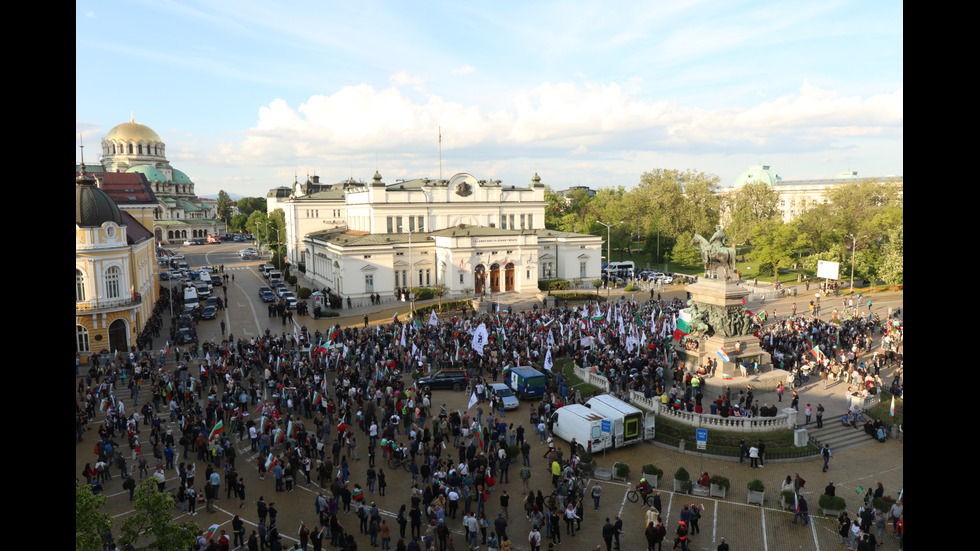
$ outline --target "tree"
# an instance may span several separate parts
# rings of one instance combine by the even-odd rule
[[[232,216],[228,224],[229,231],[233,233],[240,233],[246,230],[246,224],[248,220],[248,216],[240,213]]]
[[[260,197],[246,197],[238,200],[237,202],[238,212],[246,216],[250,216],[253,212],[258,211],[265,213],[267,210],[267,199]]]
[[[889,230],[888,235],[888,241],[882,248],[879,276],[886,283],[894,285],[902,285],[904,272],[903,258],[904,240],[904,232],[903,225]]]
[[[630,212],[643,217],[658,215],[656,225],[664,236],[676,238],[683,232],[712,233],[719,220],[721,202],[717,195],[719,177],[692,170],[682,172],[675,169],[657,169],[642,174],[639,184],[629,193],[641,195],[628,201]],[[643,223],[649,232],[651,220]]]
[[[726,234],[734,243],[743,244],[748,243],[750,237],[758,224],[778,219],[780,215],[778,208],[778,194],[770,185],[760,182],[751,182],[730,192],[726,198],[724,208],[725,230]]]
[[[775,281],[778,277],[780,268],[788,266],[793,262],[795,253],[804,245],[803,237],[794,225],[777,220],[758,224],[754,233],[750,238],[755,245],[751,255],[758,264],[760,273],[773,275]]]
[[[447,284],[443,283],[438,283],[430,287],[434,296],[436,296],[439,300],[439,310],[442,311],[442,297],[448,294],[450,288]]]
[[[694,235],[690,232],[684,232],[677,237],[669,255],[670,262],[688,268],[703,266],[702,259],[700,252],[697,248],[691,245]]]
[[[220,190],[217,199],[217,212],[219,219],[227,223],[230,221],[232,214],[232,202],[230,196],[224,190]]]
[[[170,493],[158,491],[156,479],[150,478],[145,480],[137,487],[135,495],[135,513],[122,520],[122,534],[118,540],[123,544],[131,544],[138,549],[187,549],[196,543],[196,533],[199,527],[194,523],[172,523],[174,517],[168,511],[174,507],[174,497]]]
[[[106,496],[102,494],[93,494],[91,485],[84,485],[76,484],[76,550],[83,551],[101,551],[103,547],[102,534],[111,530],[112,526],[111,520],[109,515],[99,510],[106,503]]]
[[[566,210],[568,207],[564,198],[553,191],[550,186],[545,186],[544,196],[546,204],[545,211],[545,228],[551,230],[560,231],[561,222]]]

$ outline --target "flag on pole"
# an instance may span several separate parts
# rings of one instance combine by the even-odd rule
[[[216,524],[212,524],[208,529],[205,535],[205,539],[210,541],[218,530],[220,525]]]
[[[890,420],[894,420],[895,412],[895,399],[893,394],[891,401],[890,410]]]
[[[544,363],[544,367],[548,372],[552,371],[553,363],[550,347],[547,351]]]
[[[223,422],[222,420],[219,420],[214,426],[210,432],[208,440],[213,441],[215,437],[222,433],[224,429]]]
[[[717,352],[718,356],[724,361],[722,362],[730,363],[730,359],[723,347],[721,347]]]
[[[485,441],[485,437],[483,433],[482,426],[477,427],[476,435],[482,452],[485,448],[486,443]]]
[[[471,409],[473,405],[477,403],[477,397],[474,391],[471,395],[471,397],[469,401],[467,409]]]

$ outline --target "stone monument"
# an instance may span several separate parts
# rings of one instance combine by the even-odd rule
[[[771,371],[771,355],[762,349],[758,338],[754,336],[755,326],[751,315],[744,306],[744,299],[751,293],[748,289],[738,286],[734,280],[735,272],[735,248],[726,247],[724,233],[719,226],[709,241],[696,234],[691,245],[698,245],[705,264],[705,273],[717,277],[703,277],[685,289],[691,294],[685,314],[690,331],[688,335],[701,341],[698,350],[687,350],[680,341],[674,344],[679,358],[684,360],[692,368],[705,365],[707,357],[718,362],[717,377],[726,374],[735,377],[742,376],[741,364],[748,364],[747,375],[752,376]],[[753,368],[758,364],[758,374]]]

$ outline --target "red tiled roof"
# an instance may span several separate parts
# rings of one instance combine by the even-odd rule
[[[122,208],[128,205],[141,204],[157,204],[157,199],[144,175],[140,173],[98,172],[88,174],[102,181],[101,188]]]

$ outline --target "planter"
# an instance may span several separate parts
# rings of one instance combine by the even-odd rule
[[[699,484],[692,484],[691,489],[691,493],[698,496],[705,497],[709,496],[709,486],[703,486]]]
[[[642,476],[647,482],[651,488],[657,488],[659,480],[658,476],[654,474],[644,473],[643,472]]]
[[[788,492],[785,491],[780,493],[780,504],[783,509],[787,510],[791,510],[795,508],[795,504],[792,496],[792,492]],[[791,495],[786,495],[788,493]]]
[[[841,514],[842,510],[829,509],[821,508],[821,511],[824,515],[836,518]]]
[[[692,483],[688,480],[683,480],[673,479],[673,491],[676,493],[688,493],[691,491]]]
[[[710,497],[718,497],[723,499],[726,498],[727,490],[724,486],[714,484],[710,484],[709,489],[709,493]]]
[[[764,504],[764,491],[753,491],[749,490],[748,493],[747,502],[751,504],[757,504],[761,506]]]

